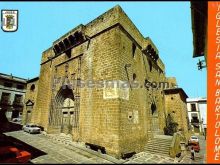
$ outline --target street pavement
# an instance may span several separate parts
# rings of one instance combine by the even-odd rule
[[[93,154],[77,148],[66,146],[68,145],[60,144],[56,143],[44,135],[40,134],[31,134],[21,131],[17,131],[13,132],[5,133],[7,136],[11,136],[32,146],[46,153],[47,154],[38,157],[31,160],[32,163],[36,163],[40,164],[47,163],[66,163],[75,164],[86,163],[97,164],[101,163],[103,164],[105,163],[110,164],[114,163],[114,162],[101,158],[104,156],[97,156],[97,154],[101,154],[102,153]]]
[[[200,152],[195,154],[195,160],[193,160],[191,159],[191,155],[190,151],[187,151],[186,156],[184,156],[182,160],[181,159],[180,163],[195,164],[205,164],[206,162],[206,140],[204,136],[197,136],[199,137],[200,151]]]
[[[70,145],[64,144],[60,142],[55,141],[48,137],[42,134],[30,134],[23,131],[16,131],[12,132],[4,133],[8,136],[15,138],[40,151],[46,154],[39,154],[39,156],[35,156],[31,161],[31,163],[36,163],[40,164],[49,163],[56,163],[63,164],[61,163],[76,164],[82,164],[86,163],[95,164],[134,164],[163,163],[170,164],[177,163],[188,163],[192,164],[197,163],[206,163],[206,141],[204,137],[200,137],[200,145],[201,149],[199,153],[197,153],[194,161],[190,159],[190,153],[188,150],[186,155],[179,162],[175,159],[169,158],[171,157],[161,155],[144,152],[139,153],[130,158],[125,160],[121,159],[120,160],[105,154],[86,148],[87,147],[81,148],[76,145],[74,147],[74,143]],[[34,150],[33,153],[34,155]]]
[[[131,158],[123,164],[169,164],[174,163],[174,159],[173,159],[169,157],[155,154],[145,152],[141,152],[135,155],[135,156]]]

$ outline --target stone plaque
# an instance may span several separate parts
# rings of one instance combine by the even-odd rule
[[[112,99],[119,98],[127,100],[129,100],[129,87],[125,87],[125,85],[124,85],[126,82],[119,80],[115,80],[117,81],[106,81],[104,84],[103,95],[103,99]]]
[[[105,83],[104,83],[103,96],[104,99],[113,99],[118,98],[118,90],[116,85],[114,84],[113,86],[109,85],[108,85]]]
[[[137,111],[133,111],[134,117],[133,122],[135,123],[133,124],[138,124],[139,122],[138,111],[136,110]]]

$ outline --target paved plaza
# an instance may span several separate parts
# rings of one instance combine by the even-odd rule
[[[74,143],[74,142],[66,144],[54,140],[44,134],[30,134],[23,131],[16,131],[10,132],[4,134],[25,143],[26,144],[35,148],[44,154],[37,155],[40,155],[36,157],[37,151],[33,150],[27,150],[36,156],[32,158],[31,163],[41,163],[39,164],[48,163],[61,163],[80,164],[84,163],[97,164],[138,164],[145,163],[143,164],[153,163],[157,163],[161,164],[166,163],[191,163],[189,164],[206,163],[206,141],[204,137],[200,137],[200,145],[201,149],[199,153],[197,153],[194,161],[190,159],[190,153],[191,152],[187,151],[185,156],[180,160],[171,158],[167,156],[145,152],[141,152],[126,160],[121,159],[117,159],[106,154],[101,153],[87,148],[83,145]]]
[[[53,141],[46,136],[41,134],[31,134],[21,131],[14,131],[16,132],[5,133],[6,135],[11,136],[24,142],[46,153],[47,154],[38,157],[31,160],[32,163],[69,163],[73,164],[78,163],[114,163],[114,161],[110,161],[103,158],[102,157],[104,156],[97,156],[98,154],[102,155],[101,153],[93,154],[74,147],[73,146],[69,146],[59,143]]]
[[[195,154],[195,160],[192,160],[191,157],[190,151],[187,151],[186,156],[184,156],[184,157],[180,162],[180,163],[195,164],[202,164],[206,163],[206,138],[205,140],[204,136],[199,136],[200,150],[200,152]]]
[[[91,150],[83,146],[80,147],[79,145],[70,144],[66,145],[53,140],[47,136],[46,136],[42,134],[31,134],[21,131],[13,131],[15,132],[4,133],[7,135],[17,139],[33,147],[47,154],[39,156],[31,160],[31,163],[67,163],[74,164],[89,163],[93,164],[97,163],[102,164],[121,164],[144,163],[174,163],[174,159],[164,156],[149,153],[143,152],[137,154],[131,158],[125,160],[121,159],[119,160],[106,154],[103,154],[96,151]]]

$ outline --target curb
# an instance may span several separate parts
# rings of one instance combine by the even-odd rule
[[[73,147],[73,148],[81,150],[85,152],[87,152],[101,158],[116,164],[121,164],[125,162],[127,161],[122,159],[117,159],[110,156],[106,154],[102,154],[96,151],[90,150],[92,149],[84,148],[84,146],[80,146],[76,144],[73,144],[73,142],[65,142],[64,144],[64,142],[57,139],[56,140],[56,136],[55,138],[45,132],[42,132],[42,136],[43,135],[53,140],[62,144],[67,145],[65,146],[69,148],[67,149],[72,149],[68,147]]]

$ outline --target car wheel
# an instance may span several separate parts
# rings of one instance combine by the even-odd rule
[[[31,133],[30,129],[28,132],[31,134]]]

